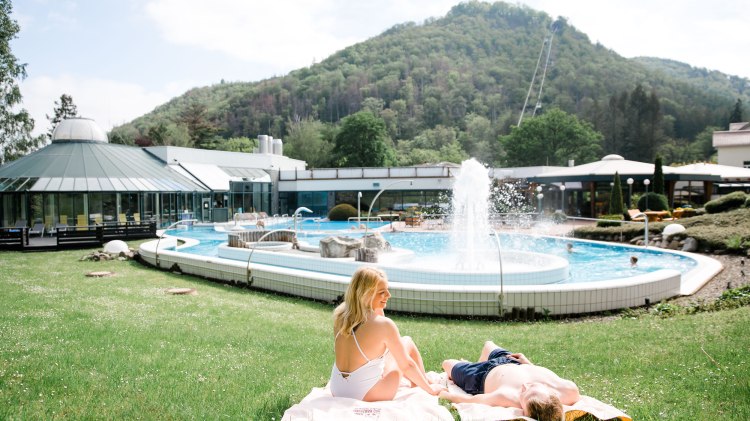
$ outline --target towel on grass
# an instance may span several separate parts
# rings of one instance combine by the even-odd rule
[[[494,421],[517,420],[527,420],[534,421],[534,419],[523,416],[523,411],[519,408],[507,407],[497,407],[474,403],[454,403],[453,405],[459,413],[462,421]],[[564,405],[565,421],[572,421],[589,414],[601,420],[609,420],[618,419],[622,421],[632,421],[632,418],[616,408],[589,396],[582,396],[580,400],[571,406]],[[467,394],[451,380],[447,380],[447,373],[440,373],[441,381],[446,384],[451,392],[465,394]]]
[[[332,396],[328,386],[324,388],[315,388],[299,403],[294,405],[285,411],[282,421],[313,420],[400,420],[408,421],[425,420],[438,420],[453,421],[453,417],[448,409],[438,403],[438,397],[429,394],[420,388],[416,387],[412,388],[403,382],[392,401],[366,402],[354,399]]]

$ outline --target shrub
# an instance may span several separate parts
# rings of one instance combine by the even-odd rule
[[[706,212],[712,214],[724,212],[734,209],[741,208],[745,203],[747,196],[744,192],[736,191],[723,196],[717,199],[707,202],[705,205]]]
[[[745,202],[744,207],[749,208],[750,208],[750,195],[748,195]]]
[[[551,217],[553,222],[557,224],[565,223],[567,219],[567,216],[563,213],[559,211],[554,212]]]
[[[617,227],[621,226],[621,221],[623,220],[623,216],[618,214],[611,215],[600,215],[598,219],[603,219],[607,221],[598,220],[596,226],[599,227]]]
[[[666,196],[664,195],[652,192],[648,192],[641,196],[638,201],[638,209],[642,211],[648,210],[657,211],[664,211],[669,210],[668,202]],[[648,207],[646,207],[646,203],[648,203]]]
[[[355,207],[351,205],[346,203],[342,203],[333,207],[329,212],[328,216],[329,220],[334,221],[347,221],[351,217],[357,217],[357,211]]]

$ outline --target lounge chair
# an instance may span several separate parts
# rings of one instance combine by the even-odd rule
[[[52,233],[57,234],[57,232],[67,230],[68,226],[68,224],[64,223],[57,223],[52,230],[51,234]]]
[[[127,217],[125,213],[119,213],[118,216],[118,222],[121,224],[127,224]]]
[[[17,219],[15,223],[15,228],[26,228],[28,225],[26,220],[24,219]]]
[[[629,209],[627,212],[630,217],[631,221],[639,222],[643,222],[645,220],[644,216],[637,217],[635,216],[639,214],[642,212],[638,209]]]
[[[140,213],[133,213],[133,221],[139,223],[141,222]]]
[[[84,230],[88,229],[89,224],[88,223],[88,217],[85,215],[77,215],[76,223],[77,229],[78,230]]]
[[[45,227],[44,223],[38,222],[33,225],[33,226],[29,231],[29,235],[34,235],[38,234],[41,237],[43,237],[45,229]]]

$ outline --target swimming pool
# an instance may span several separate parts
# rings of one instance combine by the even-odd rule
[[[684,255],[663,252],[657,249],[635,248],[613,244],[599,243],[568,238],[538,236],[522,234],[500,233],[499,237],[501,250],[515,250],[542,253],[566,259],[569,263],[569,277],[560,283],[577,283],[626,278],[659,270],[672,269],[684,274],[697,267],[697,260]],[[443,267],[446,263],[442,257],[450,242],[450,235],[445,232],[393,232],[383,231],[381,235],[395,248],[408,249],[413,251],[416,258],[424,262],[423,266]],[[181,229],[168,230],[167,234],[199,240],[198,244],[181,249],[185,253],[214,257],[218,256],[219,246],[227,241],[227,232],[217,232],[210,226],[197,226]],[[332,235],[346,235],[360,239],[362,231],[354,231],[350,228],[357,225],[344,222],[323,222],[318,224],[298,224],[298,229],[315,227],[314,231],[298,231],[299,240],[316,246],[322,238]],[[630,256],[638,257],[638,264],[633,267],[630,263]],[[376,229],[389,224],[371,223],[371,227]],[[573,253],[568,253],[566,246],[569,242],[573,244]],[[278,224],[268,229],[285,227],[289,224]]]

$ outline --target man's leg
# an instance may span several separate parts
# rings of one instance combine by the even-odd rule
[[[486,341],[483,346],[478,362],[487,361],[491,352],[496,349],[500,347],[497,345],[492,341]]]
[[[453,359],[447,359],[449,360],[444,360],[442,364],[442,368],[447,375],[448,379],[452,379],[451,374],[453,368],[457,363],[464,362],[466,361],[464,361]]]

